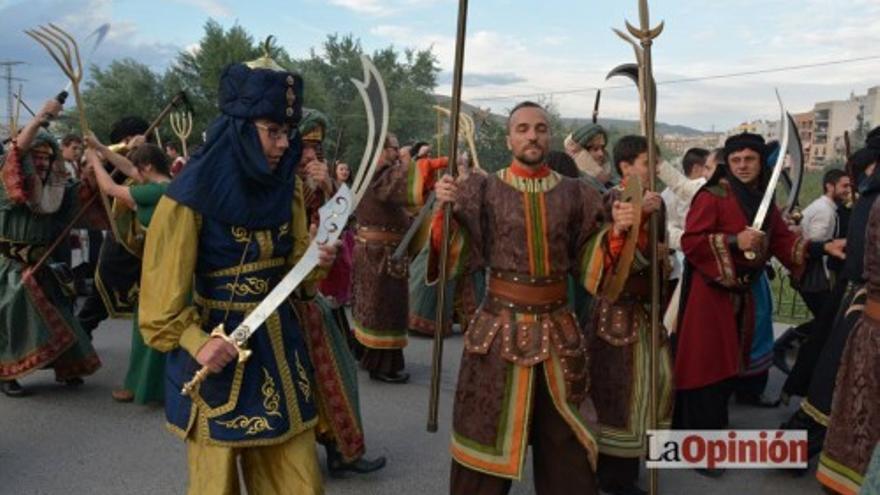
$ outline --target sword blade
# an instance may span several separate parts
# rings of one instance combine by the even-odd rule
[[[753,220],[752,225],[753,229],[760,230],[768,212],[772,201],[775,195],[775,189],[781,174],[788,148],[788,144],[790,136],[790,127],[787,121],[787,114],[777,89],[776,94],[780,106],[781,114],[780,124],[783,130],[783,134],[778,157],[757,212]]]
[[[321,220],[316,237],[309,245],[304,255],[297,263],[230,335],[231,339],[239,345],[244,344],[247,340],[275,311],[305,279],[319,263],[319,246],[335,242],[340,236],[352,211],[352,201],[350,188],[343,184],[334,196],[320,208],[319,213]]]

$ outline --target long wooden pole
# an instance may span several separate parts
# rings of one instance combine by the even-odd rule
[[[436,432],[438,428],[437,423],[442,364],[444,329],[446,317],[446,289],[447,281],[446,272],[448,264],[449,242],[449,235],[451,219],[451,204],[445,204],[443,208],[443,216],[442,239],[439,266],[439,278],[437,286],[437,293],[436,322],[434,336],[432,359],[432,373],[430,389],[429,414],[427,428],[428,432]],[[467,0],[459,0],[453,79],[449,137],[450,141],[449,159],[446,173],[455,177],[457,173],[456,163],[457,159],[462,80],[468,4]]]
[[[655,30],[651,30],[647,0],[639,0],[640,29],[636,30],[628,25],[629,32],[639,39],[642,49],[642,55],[640,76],[644,113],[644,120],[643,124],[648,148],[647,152],[649,169],[649,190],[656,193],[657,152],[655,130],[656,98],[652,64],[652,40],[662,32],[662,24]],[[660,332],[660,287],[661,281],[659,251],[660,217],[656,212],[650,217],[649,224],[651,271],[651,299],[650,324],[651,336],[649,362],[650,369],[649,398],[649,429],[658,429],[658,410],[659,404],[658,387]],[[658,471],[652,468],[649,472],[649,491],[651,495],[656,495],[659,491]]]

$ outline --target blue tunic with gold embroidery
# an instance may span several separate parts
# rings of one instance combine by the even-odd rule
[[[244,363],[231,362],[221,373],[209,375],[192,397],[180,395],[180,389],[200,367],[193,357],[208,339],[210,331],[221,323],[230,333],[283,277],[308,244],[301,190],[297,182],[292,219],[273,228],[251,229],[231,225],[199,215],[191,209],[167,197],[160,201],[149,230],[145,252],[140,306],[141,330],[148,345],[168,352],[166,372],[166,414],[170,429],[185,438],[196,428],[195,437],[213,444],[237,446],[279,443],[314,426],[316,422],[316,406],[311,384],[313,372],[299,323],[291,304],[283,304],[247,342],[253,356]]]

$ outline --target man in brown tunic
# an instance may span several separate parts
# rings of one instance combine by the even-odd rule
[[[354,294],[353,323],[356,339],[366,347],[360,365],[370,372],[370,378],[390,383],[405,383],[410,376],[404,370],[403,348],[407,345],[408,309],[408,258],[394,262],[391,257],[410,224],[410,218],[405,209],[406,206],[420,206],[432,184],[430,170],[416,164],[398,163],[399,145],[396,135],[388,134],[379,162],[379,166],[355,213],[358,225],[354,253],[353,290]]]
[[[442,202],[454,202],[454,225],[449,263],[453,276],[488,269],[488,293],[468,327],[456,393],[453,420],[451,494],[505,494],[513,481],[522,477],[527,445],[532,444],[535,487],[538,494],[596,494],[595,468],[597,455],[594,427],[587,422],[596,418],[588,397],[589,379],[587,341],[567,303],[566,277],[570,272],[589,290],[595,293],[605,259],[589,260],[590,244],[601,242],[610,225],[600,228],[601,197],[586,183],[560,176],[546,165],[545,156],[549,150],[550,132],[546,111],[534,102],[524,102],[514,108],[508,120],[508,147],[513,151],[512,165],[488,176],[473,174],[458,185],[447,175],[437,183],[437,198]],[[615,203],[611,212],[618,230],[631,227],[634,215],[630,204]],[[437,253],[441,240],[436,216],[432,236],[433,255]],[[436,256],[428,266],[436,277]]]

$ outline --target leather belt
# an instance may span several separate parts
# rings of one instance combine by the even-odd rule
[[[385,229],[368,227],[359,227],[357,231],[357,241],[363,242],[399,243],[403,238],[405,233]]]
[[[492,271],[488,279],[488,294],[491,302],[502,307],[523,312],[549,312],[564,306],[567,302],[567,282],[564,276],[548,277],[532,277],[528,275],[503,272]]]
[[[874,299],[869,297],[866,301],[864,309],[863,314],[876,321],[880,322],[880,299]]]

